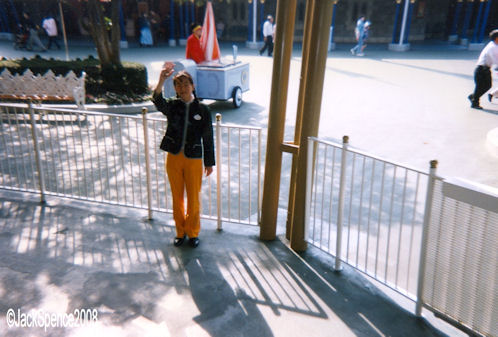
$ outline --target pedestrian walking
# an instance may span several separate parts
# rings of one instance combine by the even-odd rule
[[[48,37],[48,44],[47,49],[50,49],[53,42],[58,49],[60,49],[60,46],[57,40],[58,32],[57,28],[57,24],[55,20],[52,16],[47,16],[42,22],[42,26],[46,33]]]
[[[370,21],[366,21],[364,25],[364,29],[362,37],[362,43],[361,54],[365,55],[364,54],[364,51],[367,45],[367,41],[369,37],[371,25],[371,23]],[[363,56],[361,55],[360,55],[358,56]]]
[[[489,33],[490,41],[481,52],[477,62],[474,74],[475,89],[473,93],[467,96],[471,103],[471,107],[475,109],[483,109],[480,105],[480,97],[490,89],[492,85],[492,79],[491,68],[494,66],[498,66],[498,28]]]
[[[267,49],[268,56],[272,56],[274,46],[273,42],[274,36],[274,23],[273,16],[269,15],[268,14],[267,19],[264,23],[263,27],[264,45],[260,50],[259,53],[261,56]]]
[[[167,117],[167,129],[159,148],[168,152],[165,166],[171,188],[173,203],[173,213],[176,229],[175,246],[181,246],[188,236],[190,246],[196,248],[199,244],[200,222],[200,195],[203,171],[207,177],[212,173],[215,162],[213,133],[211,113],[207,106],[199,102],[195,95],[195,90],[193,80],[190,74],[184,70],[179,72],[172,78],[177,97],[164,99],[162,91],[165,80],[174,73],[174,63],[166,61],[159,76],[158,83],[153,94],[153,101],[157,109]],[[184,196],[185,189],[187,194],[187,209],[185,213]]]
[[[351,51],[352,55],[360,56],[364,56],[363,51],[362,53],[363,45],[363,41],[365,24],[366,20],[364,15],[361,15],[359,19],[357,21],[355,29],[355,36],[357,43],[350,51]]]
[[[24,12],[23,17],[22,24],[28,32],[29,35],[28,40],[26,44],[26,49],[31,51],[32,49],[33,51],[33,44],[36,44],[40,49],[43,52],[47,51],[47,49],[43,44],[40,39],[38,34],[39,26],[34,24],[34,23],[31,19],[28,13]]]

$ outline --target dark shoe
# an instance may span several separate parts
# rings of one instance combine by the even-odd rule
[[[196,238],[190,238],[189,240],[189,244],[194,248],[196,248],[199,244],[200,240],[199,242],[199,238],[195,237]]]
[[[492,94],[488,94],[488,101],[491,102],[493,98],[493,95]]]
[[[470,94],[468,97],[468,98],[471,103],[471,108],[478,109],[483,109],[479,104],[479,98],[476,103],[475,99],[474,94]]]
[[[184,243],[186,236],[182,236],[184,237],[179,238],[181,237],[176,237],[174,240],[174,246],[178,247],[180,246]]]
[[[472,105],[474,104],[474,95],[472,94],[471,93],[468,97],[468,98]]]

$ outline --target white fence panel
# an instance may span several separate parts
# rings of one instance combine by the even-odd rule
[[[485,335],[498,336],[498,192],[480,191],[475,187],[466,186],[460,182],[450,182],[436,179],[435,185],[430,223],[427,235],[427,245],[423,283],[423,290],[420,301],[428,308]]]
[[[149,146],[149,156],[151,167],[150,190],[147,185],[146,153],[144,143],[144,125],[142,116],[107,114],[96,112],[33,107],[40,154],[42,178],[44,182],[44,190],[40,192],[33,142],[31,120],[28,108],[21,108],[14,105],[0,104],[0,188],[34,192],[139,208],[148,208],[148,190],[152,191],[151,208],[156,211],[171,212],[170,188],[165,169],[165,153],[158,148],[166,128],[166,118],[147,118]],[[221,221],[258,225],[260,212],[261,160],[261,129],[255,128],[223,125],[216,123],[221,135],[217,165],[221,165],[221,178],[216,171],[203,183],[201,217],[216,219],[220,208]],[[221,203],[217,204],[217,188],[220,183]]]

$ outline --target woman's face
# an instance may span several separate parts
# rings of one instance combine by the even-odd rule
[[[193,93],[194,87],[187,77],[180,77],[174,81],[174,87],[177,94],[182,100],[186,102],[190,102],[193,98]]]

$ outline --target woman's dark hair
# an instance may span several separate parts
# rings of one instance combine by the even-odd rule
[[[183,77],[187,79],[194,88],[193,93],[195,99],[197,100],[194,83],[192,76],[186,71],[185,70],[181,70],[173,76],[173,84],[175,85],[179,79]]]

